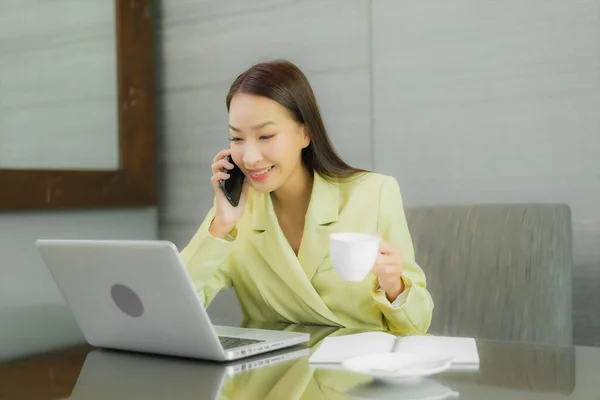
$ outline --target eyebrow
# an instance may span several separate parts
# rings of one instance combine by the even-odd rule
[[[271,121],[267,121],[262,123],[261,123],[251,127],[251,130],[257,130],[269,125],[275,125],[275,122]],[[240,132],[242,131],[238,128],[234,127],[231,125],[229,125],[229,128],[236,132]]]

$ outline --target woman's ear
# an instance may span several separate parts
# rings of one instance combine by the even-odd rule
[[[303,138],[303,149],[308,147],[311,141],[310,133],[309,132],[305,124],[304,124],[300,126],[301,131],[302,132],[300,132]]]

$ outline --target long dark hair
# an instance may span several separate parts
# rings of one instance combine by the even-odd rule
[[[349,178],[359,173],[367,171],[352,167],[343,161],[334,149],[325,128],[315,96],[307,78],[297,66],[287,60],[275,60],[273,61],[256,64],[238,76],[231,86],[226,98],[227,111],[229,111],[232,98],[237,93],[246,93],[266,97],[278,103],[290,111],[297,123],[304,124],[308,131],[311,139],[309,146],[303,149],[301,157],[303,162],[310,172],[317,172],[328,180]]]

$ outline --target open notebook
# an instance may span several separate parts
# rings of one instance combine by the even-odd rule
[[[471,338],[435,336],[413,336],[399,337],[383,332],[367,332],[351,335],[325,338],[309,359],[309,363],[318,364],[337,364],[347,359],[364,355],[378,353],[404,352],[416,354],[431,355],[453,358],[451,370],[477,370],[479,366],[479,355],[475,339]]]

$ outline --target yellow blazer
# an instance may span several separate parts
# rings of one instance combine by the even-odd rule
[[[367,173],[351,180],[329,182],[316,173],[299,253],[297,257],[280,229],[269,194],[263,194],[250,189],[245,211],[228,240],[212,237],[207,230],[215,215],[215,207],[211,208],[197,232],[181,253],[200,298],[207,307],[217,294],[224,289],[233,287],[239,300],[245,319],[260,321],[280,321],[288,323],[326,325],[362,329],[386,329],[402,334],[423,334],[429,329],[434,303],[427,289],[424,273],[414,260],[414,251],[405,216],[399,187],[395,178],[375,173]],[[372,272],[363,282],[347,282],[340,277],[330,262],[328,235],[334,232],[380,233],[384,239],[402,250],[405,263],[403,277],[406,287],[401,303],[391,305]]]

